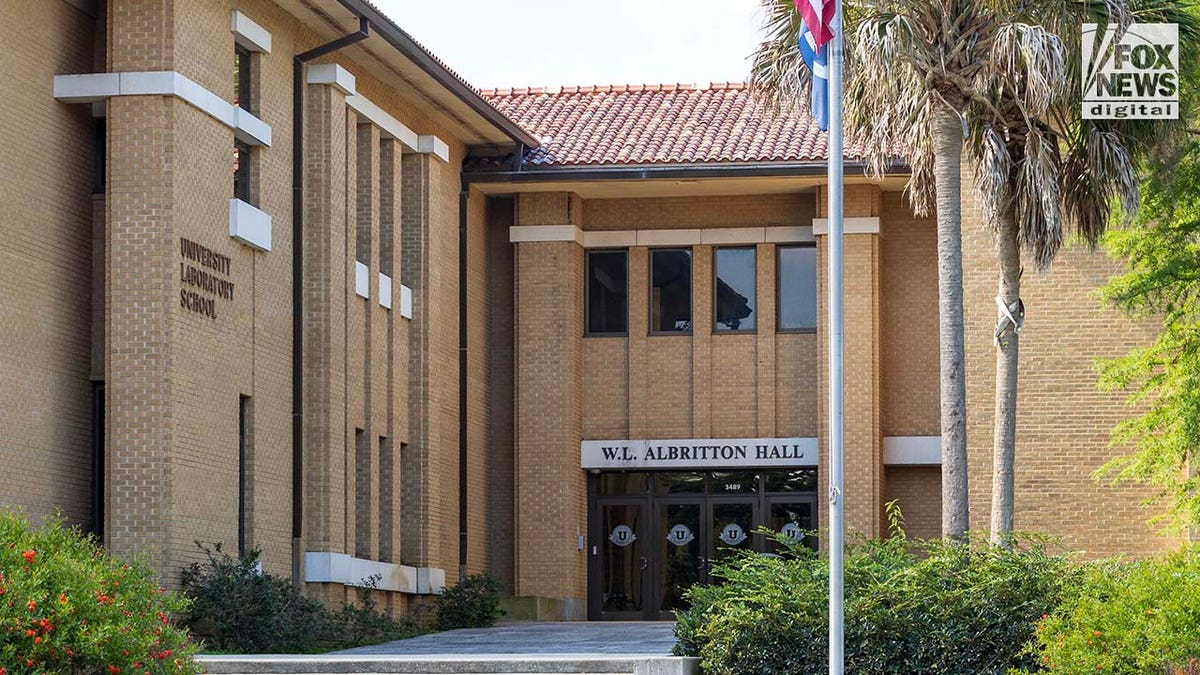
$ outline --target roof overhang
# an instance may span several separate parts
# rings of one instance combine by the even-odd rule
[[[538,140],[486,102],[479,93],[366,0],[275,0],[278,4],[316,32],[326,41],[356,31],[361,17],[365,17],[370,25],[370,37],[345,49],[350,56],[415,106],[445,122],[446,127],[468,145],[497,145],[522,143],[527,147],[538,147]]]
[[[823,162],[787,162],[781,163],[630,165],[552,167],[525,167],[519,171],[492,171],[464,172],[463,181],[485,194],[500,195],[521,192],[574,192],[585,198],[649,197],[793,193],[810,191],[827,182],[827,165]],[[907,183],[909,172],[907,165],[895,164],[880,181],[866,174],[864,164],[848,161],[845,166],[846,184],[876,184],[886,191],[900,191]]]

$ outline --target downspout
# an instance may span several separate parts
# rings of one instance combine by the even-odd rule
[[[460,193],[459,206],[459,256],[458,267],[459,289],[459,468],[459,523],[460,533],[459,580],[464,580],[467,574],[468,522],[467,512],[468,500],[468,422],[467,369],[468,361],[467,260],[467,242],[469,186],[464,183]]]
[[[293,64],[293,121],[292,136],[293,152],[292,215],[293,223],[292,252],[293,262],[292,297],[293,305],[292,332],[292,582],[298,588],[302,582],[303,532],[303,290],[303,233],[304,107],[304,63],[368,38],[370,25],[368,19],[360,14],[358,31],[296,55]]]

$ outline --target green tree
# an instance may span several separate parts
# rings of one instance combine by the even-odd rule
[[[1108,232],[1103,242],[1107,251],[1125,260],[1125,272],[1113,278],[1103,290],[1104,297],[1132,317],[1148,321],[1161,320],[1162,330],[1151,344],[1134,348],[1122,357],[1101,363],[1101,388],[1129,392],[1129,402],[1142,412],[1120,423],[1113,431],[1114,444],[1132,448],[1131,453],[1109,461],[1096,475],[1117,481],[1127,480],[1157,487],[1156,500],[1164,502],[1175,525],[1200,524],[1200,479],[1190,470],[1200,449],[1200,143],[1190,141],[1168,169],[1152,175],[1143,188],[1143,214],[1133,226]]]

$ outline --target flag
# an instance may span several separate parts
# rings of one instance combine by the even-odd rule
[[[804,61],[812,73],[811,96],[810,108],[813,116],[819,128],[823,131],[828,131],[828,46],[824,44],[817,46],[815,37],[808,27],[807,23],[803,23],[798,39],[799,50]],[[798,0],[798,4],[806,1]]]
[[[834,35],[832,26],[836,9],[836,0],[794,0],[795,5],[802,18],[804,25],[813,36],[813,52],[820,52],[823,46],[831,40]]]

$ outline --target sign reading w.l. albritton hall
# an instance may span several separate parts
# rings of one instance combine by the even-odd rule
[[[236,284],[228,278],[231,274],[231,257],[216,252],[207,247],[185,238],[180,238],[180,306],[195,313],[203,315],[215,320],[217,316],[217,299],[232,301]]]
[[[655,440],[587,440],[581,442],[581,468],[586,469],[705,469],[748,467],[792,467],[817,465],[817,438],[783,438],[689,439]]]

